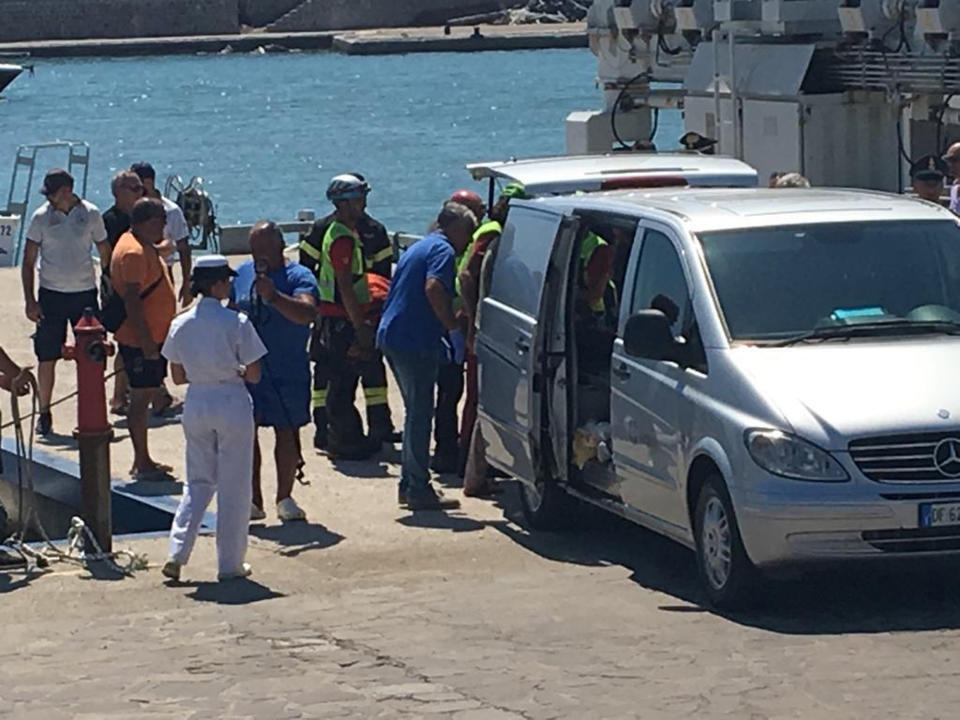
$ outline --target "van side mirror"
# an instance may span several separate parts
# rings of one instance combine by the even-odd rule
[[[659,310],[647,309],[642,310],[628,318],[625,329],[623,340],[626,353],[632,356],[659,361],[678,361],[680,353],[680,346],[673,335],[669,319]]]

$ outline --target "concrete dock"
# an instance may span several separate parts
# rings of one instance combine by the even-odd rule
[[[441,28],[391,29],[360,31],[338,34],[333,38],[332,47],[335,51],[351,55],[375,55],[405,53],[440,52],[472,52],[492,50],[521,50],[559,48],[586,48],[588,43],[585,25],[581,23],[566,24],[501,26],[451,27],[448,34]]]
[[[59,563],[42,576],[0,571],[3,629],[0,716],[8,720],[195,720],[433,718],[453,720],[736,719],[870,720],[955,717],[960,690],[956,681],[956,650],[960,637],[960,583],[954,565],[932,569],[919,563],[884,570],[859,567],[812,572],[769,590],[757,609],[723,617],[703,608],[691,554],[673,543],[620,521],[583,510],[573,532],[529,534],[519,520],[513,487],[497,503],[466,498],[457,513],[410,513],[396,507],[397,449],[368,462],[335,464],[307,449],[307,484],[294,492],[308,512],[309,522],[282,525],[268,501],[268,520],[252,527],[249,559],[256,572],[249,581],[216,584],[215,538],[203,535],[180,584],[165,583],[158,570],[167,549],[164,538],[124,539],[115,547],[149,555],[150,568],[124,579],[97,565],[91,571]],[[31,364],[30,324],[23,315],[18,270],[2,269],[0,273],[0,342],[20,363]],[[157,421],[149,436],[154,453],[183,477],[183,441],[176,420]],[[39,445],[70,460],[78,455],[71,435],[76,409],[71,400],[53,411],[56,434]],[[132,457],[123,422],[112,447],[114,475],[124,476]],[[130,492],[177,497],[181,484],[128,483]],[[73,390],[74,366],[61,364],[55,398]],[[268,463],[264,475],[265,496],[273,495],[274,474]],[[394,385],[389,396],[398,423],[403,413]],[[461,498],[455,478],[443,477],[447,493]],[[272,457],[270,435],[263,432],[265,458]],[[5,419],[10,399],[0,394]]]
[[[505,26],[499,25],[478,25],[479,36],[475,35],[473,27],[451,27],[449,35],[444,34],[444,28],[427,27],[347,32],[339,31],[274,33],[270,32],[252,32],[233,35],[214,35],[82,40],[58,40],[0,43],[0,58],[97,56],[112,57],[128,56],[237,52],[320,51],[332,50],[353,54],[393,54],[413,52],[470,51],[587,47],[585,23]]]

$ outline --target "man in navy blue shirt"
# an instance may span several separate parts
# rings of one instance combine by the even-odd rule
[[[443,337],[448,338],[449,361],[461,365],[465,352],[465,338],[453,313],[455,258],[467,248],[478,222],[473,213],[463,205],[447,202],[437,220],[438,229],[416,243],[402,255],[396,269],[377,335],[377,345],[388,359],[403,397],[405,412],[399,501],[413,510],[453,509],[459,507],[459,501],[443,497],[429,484],[429,446],[433,414],[435,388]]]
[[[285,242],[282,232],[273,222],[263,221],[253,227],[250,234],[251,260],[239,266],[234,280],[232,297],[237,308],[248,315],[269,353],[261,359],[262,381],[248,387],[253,400],[256,426],[274,428],[276,442],[275,459],[277,475],[277,514],[282,521],[305,520],[305,513],[292,497],[296,474],[302,464],[299,429],[310,422],[310,372],[307,348],[311,325],[317,313],[318,292],[316,279],[308,269],[284,257]],[[260,479],[261,453],[257,442],[254,457],[252,521],[264,519],[265,515]]]

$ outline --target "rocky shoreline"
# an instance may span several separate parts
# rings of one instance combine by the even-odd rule
[[[466,16],[452,20],[450,25],[462,25],[478,23],[520,25],[527,24],[554,24],[584,21],[593,0],[528,0],[525,4],[512,8],[486,13]]]

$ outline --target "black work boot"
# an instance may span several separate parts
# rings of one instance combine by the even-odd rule
[[[441,474],[458,474],[460,469],[459,452],[456,448],[452,451],[441,450],[437,449],[431,461],[430,468],[435,472]]]
[[[407,506],[411,511],[450,510],[458,509],[460,506],[460,502],[453,498],[448,498],[428,484],[425,488],[419,489],[408,490],[406,494]]]
[[[332,436],[328,440],[327,451],[330,458],[336,460],[360,461],[371,458],[382,448],[380,441],[364,436],[343,443]]]

